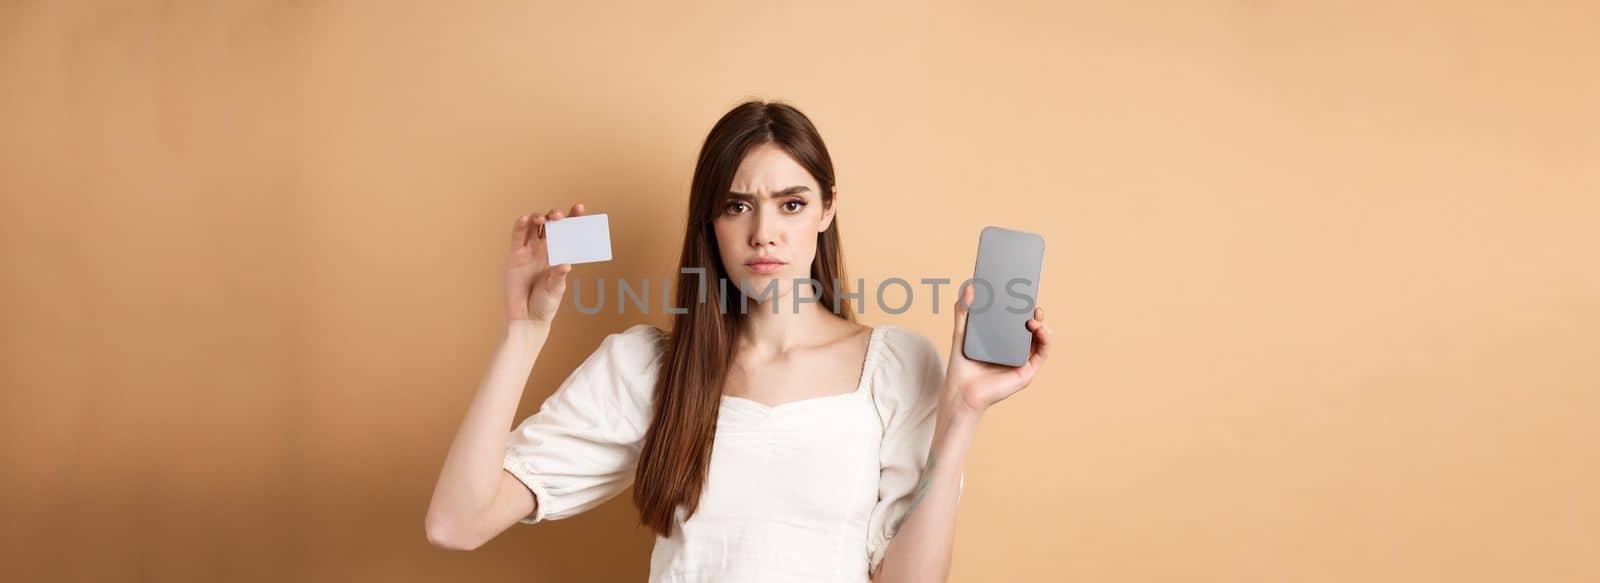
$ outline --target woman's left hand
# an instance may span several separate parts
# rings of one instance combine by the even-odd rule
[[[955,302],[955,325],[946,376],[946,388],[958,399],[955,403],[977,414],[981,414],[989,407],[1028,386],[1046,360],[1050,338],[1050,331],[1044,320],[1043,308],[1036,305],[1032,318],[1024,325],[1033,333],[1030,356],[1023,365],[1014,367],[972,360],[967,358],[962,351],[969,307],[974,296],[973,286],[965,286],[962,297]]]

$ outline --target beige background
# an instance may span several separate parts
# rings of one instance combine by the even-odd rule
[[[512,216],[581,200],[612,219],[617,261],[579,268],[580,280],[671,274],[695,152],[713,120],[746,96],[788,99],[813,116],[835,155],[843,200],[840,216],[851,277],[960,277],[970,272],[978,229],[990,223],[1043,233],[1048,240],[1043,296],[1060,343],[1036,384],[987,415],[969,459],[954,562],[954,581],[1593,581],[1600,578],[1600,164],[1600,4],[1579,1],[1513,8],[1484,3],[1165,2],[1161,3],[642,3],[632,6],[497,2],[9,2],[0,5],[0,256],[3,260],[0,579],[188,581],[639,581],[652,544],[625,495],[580,518],[512,530],[475,553],[451,554],[425,544],[422,515],[445,449],[499,337],[504,239]],[[605,335],[661,314],[581,317],[568,306],[517,415],[528,414]],[[863,317],[917,329],[948,350],[949,314],[920,295],[912,313]]]

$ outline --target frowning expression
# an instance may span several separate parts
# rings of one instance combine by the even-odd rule
[[[728,197],[713,224],[723,266],[735,286],[745,280],[746,289],[761,295],[772,280],[777,278],[776,297],[785,297],[792,293],[797,280],[803,281],[811,275],[811,266],[816,254],[819,233],[826,231],[837,208],[836,189],[833,205],[826,209],[817,180],[776,143],[767,143],[752,148],[742,160],[730,185]],[[769,295],[760,298],[761,303],[775,297]]]

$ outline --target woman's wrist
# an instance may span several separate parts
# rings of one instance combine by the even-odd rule
[[[508,320],[506,326],[508,335],[540,339],[547,337],[550,329],[550,323],[547,321],[537,320],[529,318],[514,318]]]
[[[953,385],[946,385],[941,392],[939,411],[939,415],[952,422],[956,422],[968,425],[976,425],[984,413],[984,409],[975,406],[966,399],[965,392],[960,387]]]

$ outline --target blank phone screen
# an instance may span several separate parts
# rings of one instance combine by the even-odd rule
[[[981,231],[973,279],[966,284],[974,287],[974,300],[969,310],[962,352],[970,359],[1012,366],[1022,366],[1031,353],[1032,333],[1026,327],[1037,301],[1043,259],[1044,239],[1037,234],[990,226]]]

